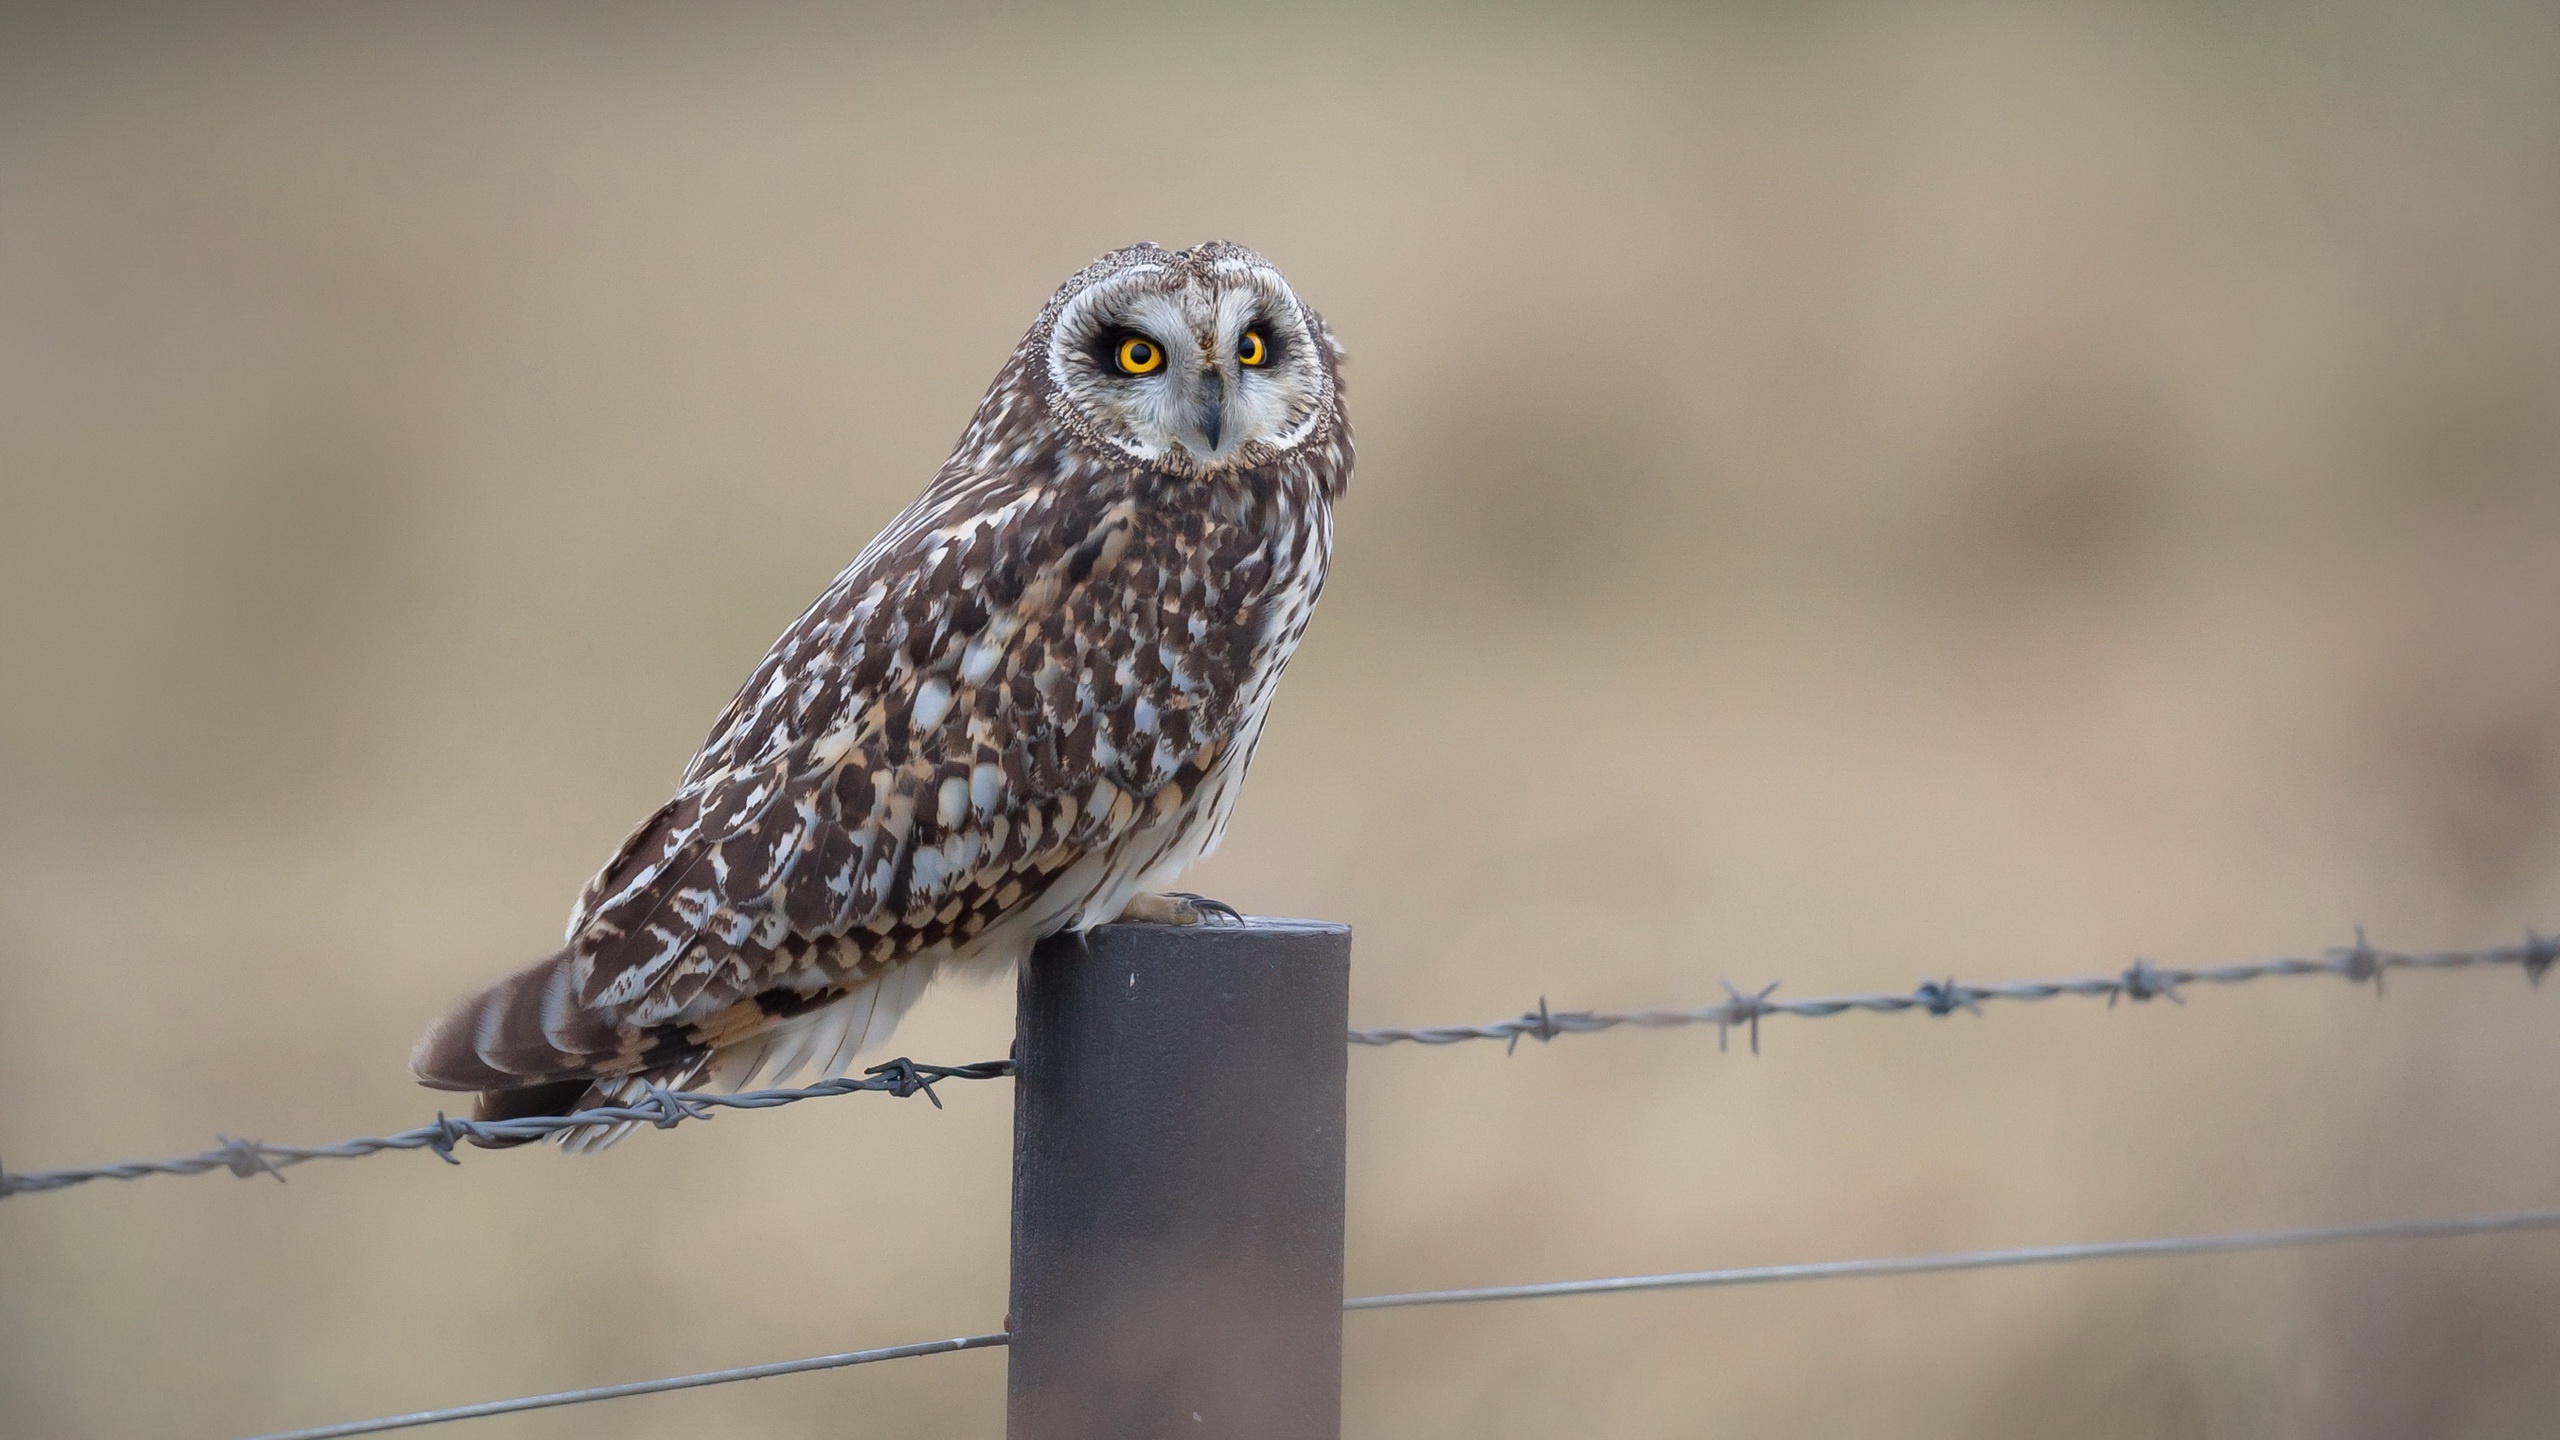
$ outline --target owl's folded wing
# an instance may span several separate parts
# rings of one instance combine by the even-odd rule
[[[658,1069],[744,1038],[925,950],[964,943],[1047,893],[1076,860],[1186,806],[1236,735],[1238,682],[1262,623],[1272,561],[1257,535],[1198,513],[1165,515],[1131,497],[1072,500],[1036,493],[991,516],[959,485],[940,484],[915,509],[975,510],[975,519],[896,525],[791,626],[724,714],[673,799],[636,830],[581,897],[564,950],[459,1006],[421,1042],[412,1066],[429,1085],[480,1090]]]

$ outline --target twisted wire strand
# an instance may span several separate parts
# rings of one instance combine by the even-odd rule
[[[952,1066],[921,1064],[903,1058],[868,1068],[862,1078],[842,1077],[806,1087],[723,1094],[649,1087],[642,1100],[629,1105],[586,1109],[570,1115],[483,1121],[438,1116],[434,1123],[384,1136],[361,1137],[319,1146],[280,1145],[219,1135],[219,1148],[179,1158],[133,1161],[88,1168],[0,1174],[0,1195],[57,1190],[100,1180],[131,1180],[151,1175],[195,1175],[223,1169],[243,1179],[267,1174],[282,1182],[284,1169],[314,1160],[359,1158],[389,1151],[428,1149],[449,1164],[460,1164],[455,1145],[465,1141],[523,1142],[584,1125],[641,1121],[665,1129],[689,1119],[709,1120],[718,1109],[763,1110],[811,1099],[874,1091],[901,1098],[923,1093],[938,1109],[942,1103],[931,1087],[943,1081],[1009,1077],[1015,1068],[1011,1060]]]
[[[1984,1001],[2034,1002],[2069,996],[2140,1002],[2164,998],[2183,1005],[2182,986],[2237,984],[2269,977],[2333,975],[2372,985],[2382,995],[2385,975],[2392,970],[2450,970],[2498,966],[2517,966],[2536,988],[2560,956],[2560,939],[2528,929],[2523,943],[2475,950],[2395,951],[2369,945],[2359,925],[2354,945],[2331,948],[2318,958],[2287,958],[2198,968],[2164,967],[2142,958],[2117,975],[1975,984],[1948,979],[1925,981],[1909,993],[1872,993],[1792,1000],[1772,998],[1778,981],[1748,993],[1725,981],[1726,1001],[1690,1009],[1653,1008],[1629,1011],[1552,1011],[1542,997],[1538,1008],[1511,1019],[1476,1025],[1354,1029],[1349,1038],[1353,1045],[1380,1046],[1407,1043],[1435,1046],[1482,1040],[1550,1040],[1560,1035],[1598,1033],[1626,1026],[1648,1029],[1714,1025],[1722,1048],[1736,1026],[1745,1028],[1754,1054],[1759,1048],[1759,1022],[1766,1017],[1826,1018],[1853,1011],[1886,1014],[1920,1011],[1941,1017],[1962,1010],[1979,1015]]]
[[[1346,1298],[1344,1310],[1355,1311],[1674,1289],[1709,1288],[1850,1278],[1871,1278],[2125,1258],[2155,1258],[2378,1240],[2445,1238],[2560,1228],[2560,1209],[1915,1256],[1884,1257]],[[1009,1345],[1009,1333],[995,1333],[447,1408],[258,1436],[251,1440],[334,1440],[450,1421],[836,1368],[885,1360]]]

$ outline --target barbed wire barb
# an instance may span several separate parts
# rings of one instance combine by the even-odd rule
[[[1923,981],[1914,992],[1931,1015],[1947,1016],[1961,1009],[1978,1016],[1983,1014],[1975,994],[1950,977],[1943,981]]]
[[[1755,1056],[1760,1053],[1760,1018],[1771,1011],[1765,1003],[1781,982],[1774,980],[1746,997],[1730,979],[1719,977],[1730,998],[1724,1009],[1727,1013],[1718,1020],[1719,1053],[1726,1053],[1730,1028],[1736,1024],[1747,1024],[1750,1052]]]
[[[2364,925],[2360,921],[2354,925],[2354,944],[2342,951],[2331,952],[2343,959],[2345,967],[2341,973],[2358,982],[2369,982],[2374,986],[2376,998],[2381,1000],[2385,996],[2383,976],[2385,967],[2380,956],[2368,943]]]
[[[274,1159],[265,1153],[266,1148],[261,1141],[236,1139],[217,1134],[222,1146],[213,1153],[220,1157],[223,1164],[235,1177],[247,1179],[260,1174],[271,1176],[280,1184],[286,1182],[281,1169]]]
[[[2146,1002],[2154,998],[2165,998],[2181,1006],[2186,1002],[2177,989],[2178,980],[2162,971],[2149,958],[2138,958],[2120,976],[2117,990],[2108,996],[2109,1008],[2113,1008],[2120,996],[2128,996],[2136,1002]]]
[[[448,1165],[458,1166],[461,1162],[454,1152],[455,1143],[470,1138],[466,1123],[451,1120],[439,1110],[434,1125],[425,1128],[429,1133],[426,1142],[427,1147]]]
[[[2543,936],[2529,924],[2526,928],[2526,953],[2522,963],[2530,985],[2538,989],[2544,975],[2560,957],[2560,938]]]

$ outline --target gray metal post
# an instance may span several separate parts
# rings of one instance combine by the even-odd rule
[[[1018,1015],[1008,1440],[1339,1440],[1340,1412],[1349,929],[1336,924],[1256,918],[1243,925],[1115,926],[1046,941],[1021,971]]]

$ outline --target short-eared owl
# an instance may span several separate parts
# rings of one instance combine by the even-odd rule
[[[998,374],[951,456],[928,486],[781,636],[712,728],[672,798],[636,829],[576,901],[561,951],[456,1006],[422,1038],[411,1063],[427,1086],[478,1091],[482,1118],[558,1113],[637,1097],[646,1084],[741,1087],[814,1069],[832,1077],[883,1038],[941,968],[1010,968],[1043,936],[1136,914],[1198,916],[1153,894],[1217,845],[1249,766],[1272,695],[1326,578],[1334,503],[1348,485],[1354,456],[1331,332],[1266,260],[1241,245],[1214,242],[1178,252],[1143,244],[1106,255],[1059,288]],[[566,1131],[572,1149],[610,1143],[612,1129]]]

